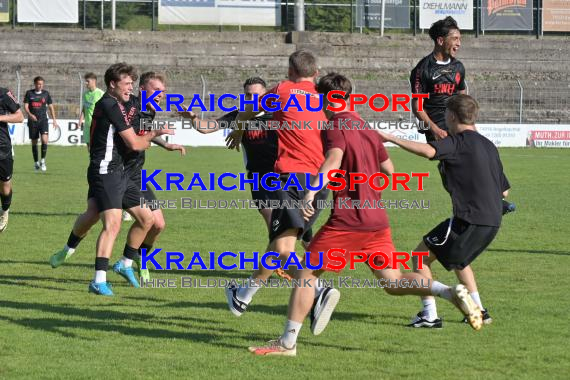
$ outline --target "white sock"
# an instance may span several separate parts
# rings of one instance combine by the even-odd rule
[[[40,162],[43,164],[45,163],[45,159],[42,158]]]
[[[99,283],[106,282],[106,271],[101,270],[97,270],[95,273],[95,280],[94,278],[95,283]]]
[[[428,319],[426,320],[432,321],[438,318],[438,317],[435,298],[431,297],[427,297],[429,298],[422,298],[423,309],[422,314]]]
[[[482,310],[484,309],[478,292],[471,292],[470,295],[473,300],[480,308]]]
[[[75,251],[75,249],[73,248],[71,248],[66,244],[64,248],[64,249],[66,252],[67,256],[71,256]]]
[[[283,334],[280,339],[283,344],[287,348],[291,348],[296,345],[297,338],[299,333],[302,326],[302,323],[291,321],[289,319],[285,325],[285,329]]]
[[[437,281],[432,281],[432,285],[431,290],[432,294],[443,298],[449,301],[453,300],[452,299],[452,295],[450,287],[441,283]]]
[[[260,288],[260,286],[254,281],[256,280],[251,277],[246,282],[242,288],[241,285],[237,292],[237,296],[241,301],[246,303],[250,303],[253,297]]]
[[[133,260],[128,258],[124,256],[121,259],[122,262],[124,266],[128,268],[131,267],[132,267]]]

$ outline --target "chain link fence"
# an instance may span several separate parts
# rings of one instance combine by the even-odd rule
[[[570,81],[550,81],[512,80],[475,80],[468,83],[468,93],[477,99],[481,108],[479,118],[479,123],[534,123],[563,124],[570,123]],[[198,94],[208,109],[210,96],[213,93],[216,104],[219,96],[226,93],[237,95],[243,91],[242,85],[243,81],[238,78],[232,82],[208,74],[188,76],[180,73],[168,73],[168,93],[182,94],[185,98],[185,105],[189,104],[194,95]],[[67,72],[45,77],[45,88],[50,92],[59,118],[66,119],[77,119],[80,113],[83,72]],[[410,86],[407,79],[397,80],[381,80],[353,79],[354,93],[361,93],[370,96],[377,93],[390,94],[410,94]],[[26,91],[33,88],[33,76],[31,72],[9,72],[0,70],[0,78],[4,86],[11,88],[21,103]],[[367,106],[363,105],[356,108],[364,119],[378,121],[414,121],[412,113],[400,109],[396,112],[376,113]],[[203,117],[219,117],[224,113],[215,105],[216,111],[200,112]],[[283,78],[264,77],[269,86]],[[175,113],[162,113],[161,118],[173,117]],[[236,104],[229,100],[223,103],[228,107]],[[375,105],[381,107],[383,101],[379,100]],[[261,77],[264,73],[255,73]]]

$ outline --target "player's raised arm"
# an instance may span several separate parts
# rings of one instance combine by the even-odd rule
[[[180,151],[181,156],[183,156],[186,154],[186,150],[184,146],[182,145],[169,143],[160,137],[158,136],[154,138],[151,141],[157,145],[168,151]]]
[[[433,158],[436,154],[436,150],[430,144],[411,141],[398,138],[390,134],[381,131],[377,131],[382,137],[385,141],[394,143],[404,149],[419,156],[425,157],[429,159]]]

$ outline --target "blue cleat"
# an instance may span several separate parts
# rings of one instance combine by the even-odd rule
[[[112,287],[110,283],[106,282],[96,283],[93,280],[89,285],[89,290],[88,288],[89,293],[93,293],[98,295],[109,296],[113,296]]]
[[[139,282],[138,281],[135,275],[134,271],[132,267],[125,267],[120,259],[119,261],[114,264],[113,269],[114,272],[120,275],[128,281],[132,286],[136,288],[140,288]]]

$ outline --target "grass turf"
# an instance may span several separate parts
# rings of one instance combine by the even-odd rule
[[[87,294],[87,286],[93,275],[94,250],[99,224],[91,232],[68,263],[54,271],[47,263],[49,256],[64,245],[77,214],[85,208],[87,154],[84,148],[49,147],[48,172],[34,174],[28,146],[15,148],[14,195],[9,227],[0,237],[0,378],[99,378],[110,375],[122,378],[293,378],[407,378],[446,379],[467,378],[566,378],[570,372],[568,345],[570,331],[568,322],[569,302],[568,196],[570,164],[570,150],[501,149],[505,170],[513,187],[510,199],[518,205],[517,213],[506,216],[498,237],[474,265],[483,302],[496,321],[478,333],[461,323],[461,315],[443,300],[438,302],[440,316],[444,318],[443,330],[416,330],[404,327],[421,305],[416,297],[391,297],[379,289],[341,289],[341,301],[326,332],[314,338],[306,325],[300,333],[297,358],[263,358],[251,356],[245,348],[276,337],[283,331],[289,289],[261,289],[247,313],[237,320],[228,311],[222,289],[130,289],[121,277],[108,273],[117,295],[111,299]],[[193,252],[251,251],[265,249],[266,229],[256,210],[164,210],[168,227],[156,246],[170,251]],[[383,197],[430,200],[430,210],[389,210],[396,248],[411,251],[425,232],[450,214],[450,200],[441,185],[434,163],[392,148],[391,155],[398,171],[431,171],[424,192],[386,192]],[[241,154],[215,148],[192,148],[186,158],[154,148],[148,153],[147,167],[184,173],[188,179],[193,172],[242,172]],[[249,271],[152,272],[153,277],[172,279],[179,285],[181,275],[197,278],[246,278]],[[247,199],[249,192],[172,192],[157,193],[159,198]],[[435,275],[443,282],[456,283],[454,275],[435,264]],[[128,225],[124,225],[114,251],[114,258],[120,257]],[[363,279],[372,277],[365,267],[341,275]],[[319,225],[325,221],[327,212],[319,218]]]

